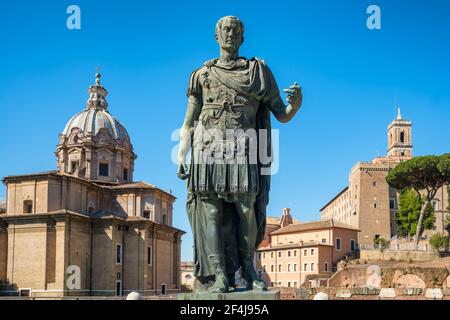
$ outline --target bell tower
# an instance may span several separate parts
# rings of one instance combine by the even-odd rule
[[[397,113],[397,117],[391,123],[388,127],[388,158],[397,162],[408,160],[412,158],[412,137],[411,132],[412,126],[412,122],[401,117],[400,108],[398,108]]]

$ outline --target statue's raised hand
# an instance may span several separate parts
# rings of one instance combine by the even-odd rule
[[[283,89],[284,92],[288,94],[287,96],[287,100],[290,106],[294,109],[299,109],[301,105],[302,101],[302,91],[300,86],[299,86],[296,81],[294,84],[289,87],[289,89]]]

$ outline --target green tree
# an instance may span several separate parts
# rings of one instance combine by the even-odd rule
[[[448,247],[450,243],[450,239],[448,236],[437,233],[437,234],[432,235],[429,240],[429,244],[435,249],[439,251],[442,249],[446,250]]]
[[[421,208],[421,202],[416,192],[412,189],[406,189],[400,192],[399,201],[399,209],[397,212],[396,221],[398,228],[397,234],[400,236],[415,236],[417,229],[417,222],[418,224]],[[433,206],[429,204],[426,209],[421,229],[421,233],[425,230],[429,230],[435,227],[435,218]],[[422,196],[422,202],[426,201]]]
[[[416,250],[423,229],[422,225],[424,220],[426,210],[435,196],[439,188],[450,182],[450,154],[445,154],[441,156],[423,156],[414,158],[403,162],[398,165],[389,172],[386,179],[389,185],[399,191],[412,188],[417,193],[420,204],[420,213],[418,219],[415,236],[415,244]],[[421,191],[425,194],[425,201],[422,200]]]

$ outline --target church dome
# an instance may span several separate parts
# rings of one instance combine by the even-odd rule
[[[71,118],[65,127],[63,134],[69,136],[74,128],[78,128],[86,136],[96,136],[101,129],[106,129],[114,140],[120,143],[130,138],[127,131],[122,123],[119,121],[107,111],[102,109],[92,109],[88,108],[78,113]]]
[[[88,88],[89,96],[85,109],[75,115],[69,120],[60,136],[60,140],[55,154],[58,160],[58,171],[62,174],[66,174],[94,181],[105,183],[127,183],[133,180],[134,161],[137,157],[134,153],[130,138],[123,124],[109,113],[106,98],[109,92],[100,84],[100,74],[96,74],[96,83]]]
[[[89,87],[89,98],[86,104],[86,108],[82,111],[74,115],[67,123],[62,134],[69,137],[74,129],[78,129],[84,137],[96,137],[102,130],[104,135],[107,132],[115,142],[123,146],[125,145],[130,146],[130,139],[128,133],[123,124],[112,115],[107,109],[108,105],[106,99],[108,93],[104,87],[100,83],[100,74],[96,74],[96,84]]]

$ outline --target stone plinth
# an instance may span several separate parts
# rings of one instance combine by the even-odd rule
[[[280,291],[276,290],[260,291],[262,290],[238,290],[234,292],[224,293],[213,293],[206,291],[200,291],[193,293],[181,293],[177,295],[177,300],[280,300]]]

